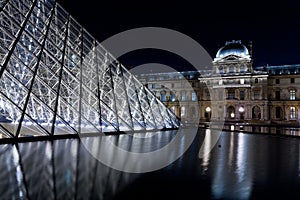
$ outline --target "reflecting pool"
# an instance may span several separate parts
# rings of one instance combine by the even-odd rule
[[[178,145],[178,149],[172,150],[166,159],[171,159],[176,151],[183,151],[183,155],[167,166],[160,169],[143,173],[132,173],[120,171],[107,166],[92,156],[86,148],[86,144],[93,145],[98,138],[90,137],[79,139],[66,139],[47,141],[26,142],[15,144],[0,144],[0,199],[123,199],[228,199],[285,198],[300,198],[300,138],[295,138],[278,135],[265,135],[230,132],[223,132],[215,145],[213,139],[214,132],[209,129],[199,129],[190,146],[186,141],[188,137],[181,137]],[[134,153],[155,151],[168,145],[178,133],[174,131],[157,132],[121,135],[102,136],[101,141],[110,142],[126,151],[136,152]],[[115,162],[115,153],[108,152],[112,158],[111,162]],[[189,145],[185,150],[185,145]]]

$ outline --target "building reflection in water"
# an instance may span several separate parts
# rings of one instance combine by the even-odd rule
[[[1,162],[0,177],[0,189],[1,199],[91,199],[104,199],[113,195],[117,192],[122,189],[122,187],[135,178],[135,175],[123,173],[104,166],[90,155],[82,145],[78,139],[65,139],[67,140],[44,141],[25,143],[20,143],[16,145],[8,144],[0,145],[0,158]]]
[[[251,141],[249,141],[248,135],[242,134],[237,134],[232,132],[230,133],[225,133],[230,137],[223,137],[218,148],[218,155],[211,164],[215,166],[212,170],[213,170],[212,181],[211,190],[212,188],[212,197],[215,199],[227,198],[242,199],[249,199],[252,191],[253,175],[251,164],[254,162],[253,155],[249,149],[251,150]]]
[[[173,194],[174,198],[182,191],[199,197],[207,196],[213,199],[243,199],[267,197],[290,197],[294,195],[300,197],[299,187],[300,183],[300,143],[299,138],[289,138],[267,135],[258,135],[229,132],[223,132],[216,144],[213,138],[214,130],[199,130],[197,137],[185,154],[168,166],[157,171],[146,173],[127,173],[110,168],[100,162],[91,155],[83,144],[97,147],[105,141],[112,143],[122,149],[134,152],[145,152],[154,151],[163,147],[173,140],[176,133],[171,131],[153,133],[146,135],[129,135],[107,136],[98,138],[88,137],[81,140],[77,139],[69,139],[49,141],[27,142],[15,144],[0,144],[0,199],[111,199],[117,196],[124,200],[122,194],[133,199],[143,199],[139,196],[157,199],[161,198],[153,191],[168,192],[168,198]],[[170,160],[178,153],[183,153],[189,145],[187,136],[183,136],[177,144],[178,148],[172,150],[165,159]],[[111,162],[115,162],[118,157],[112,149],[100,149],[107,152],[112,157]],[[124,165],[126,165],[127,160],[123,159]]]
[[[203,159],[202,160],[202,164],[204,171],[207,170],[207,167],[209,163],[210,157],[210,150],[212,149],[211,146],[212,145],[211,142],[211,131],[210,129],[206,129],[205,132],[205,138],[203,144],[203,146],[204,150],[202,155]]]

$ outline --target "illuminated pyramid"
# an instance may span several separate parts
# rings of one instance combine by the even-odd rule
[[[173,113],[168,109],[145,87],[108,52],[54,0],[0,0],[0,116],[0,137],[18,137],[36,135],[55,135],[144,130],[168,128],[175,128],[179,127],[179,122]]]

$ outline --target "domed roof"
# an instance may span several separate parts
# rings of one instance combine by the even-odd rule
[[[219,49],[219,50],[216,55],[216,58],[223,58],[229,55],[236,55],[236,56],[249,58],[250,57],[248,49],[242,44],[240,40],[236,41],[234,40],[232,41],[227,42],[224,44],[226,45]]]

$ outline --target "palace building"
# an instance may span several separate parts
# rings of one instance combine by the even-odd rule
[[[271,125],[275,124],[280,125],[295,126],[299,125],[300,113],[300,65],[260,66],[255,67],[253,64],[251,43],[245,45],[240,41],[227,41],[224,46],[219,49],[212,63],[212,69],[203,71],[191,71],[164,73],[142,74],[137,77],[169,108],[180,118],[182,122],[193,123],[194,119],[200,118],[199,123],[212,122],[224,119],[226,124],[232,124]]]

